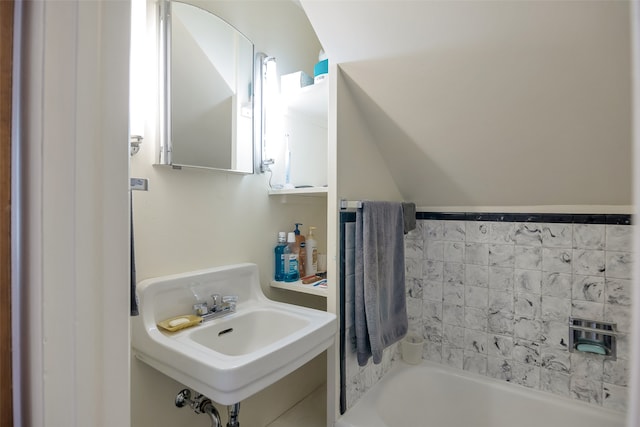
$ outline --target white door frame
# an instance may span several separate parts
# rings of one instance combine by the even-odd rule
[[[14,347],[21,362],[14,373],[16,381],[20,381],[14,425],[43,426],[130,426],[129,315],[128,97],[130,1],[86,0],[65,1],[19,2],[19,38],[15,47],[20,50],[20,61],[13,69],[22,77],[14,109],[18,116],[14,144],[21,154],[13,172],[20,184],[18,196],[19,224],[15,224],[14,237],[20,241],[13,286],[18,299],[14,306],[17,320]]]

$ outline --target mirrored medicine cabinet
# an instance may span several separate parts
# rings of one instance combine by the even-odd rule
[[[261,107],[254,115],[255,92],[254,75],[254,45],[248,38],[222,19],[208,11],[193,5],[176,1],[162,0],[158,3],[159,11],[160,104],[159,119],[159,163],[176,167],[190,167],[214,169],[243,173],[254,173],[254,127],[259,125]]]

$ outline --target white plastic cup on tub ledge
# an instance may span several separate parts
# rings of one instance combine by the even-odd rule
[[[405,337],[401,342],[401,349],[402,357],[405,362],[409,364],[420,364],[422,361],[423,347],[424,343],[424,339],[417,334],[413,333],[408,333]]]

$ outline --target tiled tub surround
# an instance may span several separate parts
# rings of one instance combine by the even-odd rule
[[[622,411],[626,410],[629,350],[628,336],[631,322],[632,225],[436,220],[418,220],[416,229],[405,237],[407,304],[411,331],[422,334],[425,338],[423,358],[461,369]],[[568,351],[568,316],[618,323],[617,360],[606,360],[601,356]],[[376,377],[361,372],[346,387],[362,388]]]

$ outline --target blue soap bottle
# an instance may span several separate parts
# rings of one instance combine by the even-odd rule
[[[285,278],[288,272],[288,248],[286,240],[286,232],[278,232],[278,241],[276,246],[274,250],[275,258],[275,272],[274,279],[277,281],[285,281]]]
[[[298,255],[295,250],[296,242],[296,237],[294,232],[289,232],[287,236],[287,243],[288,243],[285,255],[285,259],[289,261],[284,263],[285,275],[284,282],[294,282],[300,279],[298,263]]]

